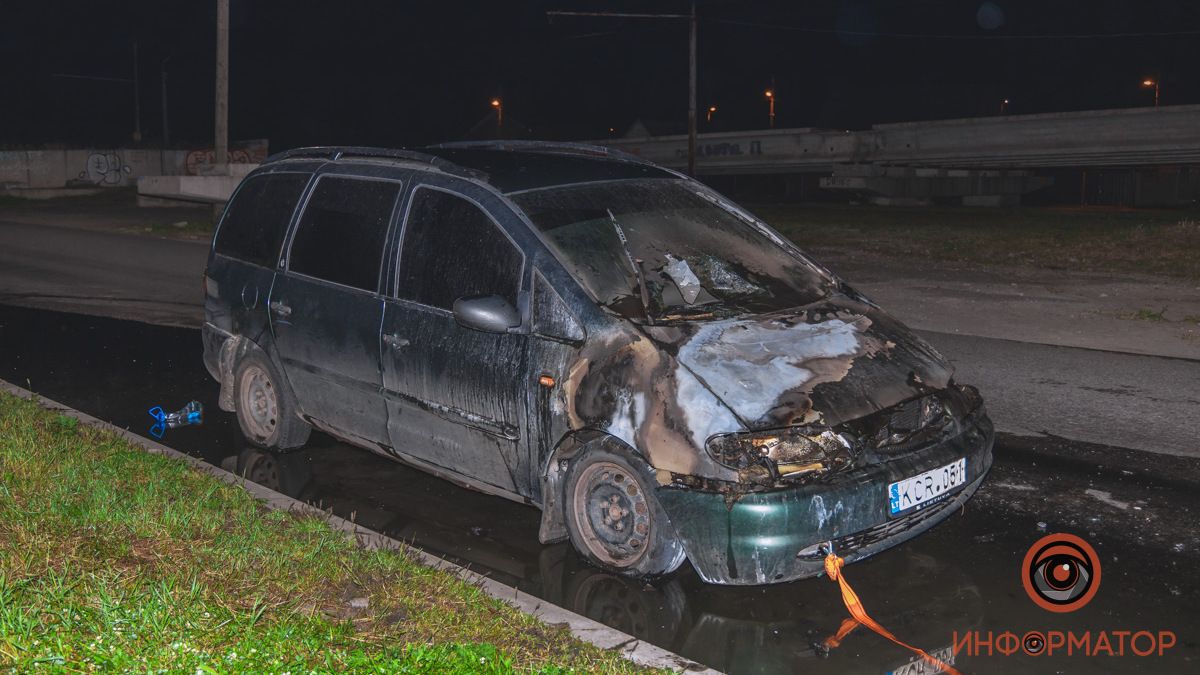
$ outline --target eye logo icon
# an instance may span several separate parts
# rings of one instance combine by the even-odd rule
[[[1101,578],[1101,565],[1095,550],[1086,542],[1077,536],[1066,534],[1051,534],[1037,541],[1026,554],[1022,566],[1022,583],[1029,597],[1039,606],[1048,611],[1062,613],[1078,610],[1090,602],[1098,590]]]

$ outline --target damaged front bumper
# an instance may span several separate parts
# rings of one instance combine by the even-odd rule
[[[832,480],[761,492],[747,492],[729,504],[724,493],[668,487],[659,488],[657,494],[698,574],[708,583],[733,585],[756,585],[778,583],[819,575],[823,570],[822,545],[829,542],[836,553],[848,562],[860,560],[910,539],[947,518],[978,489],[991,465],[995,429],[981,407],[964,419],[958,435],[929,446],[898,455],[872,465],[842,473]],[[965,457],[968,479],[963,486],[918,510],[890,515],[888,485],[951,463]]]

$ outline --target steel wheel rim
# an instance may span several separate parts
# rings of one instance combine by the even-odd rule
[[[263,439],[268,438],[274,433],[278,423],[278,404],[277,397],[271,378],[264,369],[256,365],[250,365],[244,370],[241,382],[240,400],[244,418],[254,435]]]
[[[653,533],[653,527],[647,495],[628,469],[612,462],[600,461],[586,467],[579,476],[574,493],[573,510],[586,548],[604,563],[621,568],[632,566],[644,557]]]

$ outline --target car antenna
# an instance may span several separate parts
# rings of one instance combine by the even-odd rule
[[[654,321],[649,308],[649,298],[641,259],[635,259],[630,252],[625,234],[611,210],[605,209],[608,215],[623,249],[628,262],[634,273],[639,284],[640,298],[648,325],[654,325]]]

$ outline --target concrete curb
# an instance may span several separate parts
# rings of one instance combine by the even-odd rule
[[[721,675],[717,671],[583,616],[544,601],[534,596],[340,517],[252,482],[198,459],[7,382],[0,379],[0,390],[37,403],[45,408],[74,418],[83,423],[110,431],[150,453],[164,455],[186,462],[194,468],[243,489],[270,508],[320,517],[333,528],[343,532],[363,548],[405,551],[427,566],[446,571],[478,587],[490,596],[552,625],[565,625],[575,637],[606,650],[617,650],[626,658],[639,665],[682,672]]]

